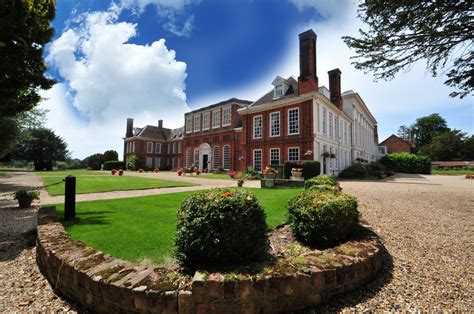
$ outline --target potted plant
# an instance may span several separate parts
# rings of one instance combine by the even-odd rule
[[[14,199],[18,200],[19,206],[21,208],[28,208],[32,205],[31,204],[34,199],[39,199],[39,192],[35,190],[33,190],[21,189],[14,194]]]
[[[112,175],[114,175],[118,172],[117,171],[116,169],[112,169],[111,172]]]
[[[124,172],[121,168],[118,172],[119,176],[122,176]]]
[[[267,166],[264,171],[265,177],[267,179],[274,179],[276,175],[278,172],[277,170],[271,167]]]
[[[141,167],[138,171],[139,173],[143,173],[144,171]]]
[[[234,178],[236,176],[236,172],[233,170],[232,170],[228,172],[229,177]]]
[[[158,168],[154,168],[153,173],[158,173],[159,171],[159,169]]]
[[[242,172],[237,172],[234,177],[236,180],[237,178],[237,183],[238,187],[242,187],[244,183],[245,177],[244,173]]]
[[[195,175],[200,175],[201,171],[200,173],[200,170],[196,169],[195,173],[197,174]]]
[[[304,168],[292,168],[291,170],[291,174],[293,178],[297,178],[300,179],[302,177],[303,169]]]
[[[179,168],[177,171],[178,176],[182,176],[183,172],[183,170]]]
[[[336,155],[333,153],[331,153],[330,156],[330,158],[336,158]]]
[[[324,152],[323,154],[322,152],[322,157],[327,158],[329,158],[331,154],[328,152]]]

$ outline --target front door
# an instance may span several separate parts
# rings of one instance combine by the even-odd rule
[[[208,169],[208,155],[206,154],[204,155],[203,156],[203,160],[202,167],[203,171],[206,169]]]

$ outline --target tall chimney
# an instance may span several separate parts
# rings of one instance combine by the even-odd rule
[[[298,79],[298,91],[300,95],[318,90],[318,81],[316,67],[316,43],[317,37],[313,30],[311,29],[299,34],[299,41],[300,57],[300,75]]]
[[[133,121],[135,121],[131,118],[127,118],[126,135],[126,137],[133,137]]]
[[[331,102],[337,106],[340,110],[343,110],[343,106],[341,94],[341,71],[337,68],[328,72],[329,78],[329,84],[330,98]]]
[[[163,120],[159,119],[161,120],[158,120],[158,127],[161,128],[163,127]]]

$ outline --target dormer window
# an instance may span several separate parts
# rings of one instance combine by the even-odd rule
[[[279,76],[278,76],[273,80],[272,85],[274,85],[274,99],[283,97],[288,89],[289,86],[288,85],[287,81]]]
[[[279,85],[275,87],[275,98],[278,98],[283,96],[283,85]]]

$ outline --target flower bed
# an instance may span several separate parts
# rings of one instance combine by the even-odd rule
[[[238,312],[277,312],[303,309],[317,304],[334,295],[356,288],[372,277],[381,266],[383,247],[377,236],[365,227],[361,227],[359,232],[349,241],[333,248],[322,251],[316,250],[291,242],[280,242],[271,244],[275,249],[275,262],[249,272],[222,272],[196,271],[192,278],[173,269],[167,269],[156,265],[144,266],[117,259],[93,249],[78,241],[72,240],[57,221],[54,208],[41,208],[39,214],[37,245],[37,263],[43,274],[58,293],[84,305],[88,309],[101,312],[182,312],[186,313],[211,311],[219,313]],[[288,227],[283,227],[275,230],[269,239],[281,239],[280,235]]]

